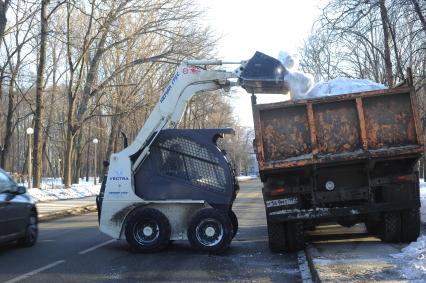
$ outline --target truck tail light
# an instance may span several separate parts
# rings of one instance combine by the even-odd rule
[[[281,187],[277,187],[279,188],[276,188],[270,192],[270,195],[273,196],[281,195],[285,193],[286,192],[285,188]]]
[[[402,181],[409,181],[413,180],[413,175],[400,175],[402,176],[398,176],[397,175],[396,180],[401,182]]]

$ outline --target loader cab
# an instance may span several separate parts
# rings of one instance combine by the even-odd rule
[[[150,147],[150,154],[134,174],[135,194],[145,200],[203,200],[213,207],[226,210],[230,209],[235,198],[238,187],[230,160],[217,145],[217,140],[225,134],[233,133],[232,129],[167,129],[160,132]]]

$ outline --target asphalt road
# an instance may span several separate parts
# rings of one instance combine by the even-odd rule
[[[241,182],[241,190],[234,207],[240,223],[240,229],[228,252],[221,256],[211,256],[194,252],[186,241],[174,242],[166,251],[152,254],[136,254],[131,252],[126,242],[113,240],[99,232],[97,225],[97,217],[95,213],[72,217],[41,223],[39,242],[32,248],[18,248],[14,243],[0,247],[0,282],[12,283],[17,282],[178,282],[301,282],[297,259],[297,254],[273,254],[268,251],[266,223],[259,180]]]

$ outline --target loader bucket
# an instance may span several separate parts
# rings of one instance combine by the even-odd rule
[[[241,72],[239,78],[239,83],[248,93],[268,93],[285,94],[289,91],[288,86],[284,81],[284,75],[288,72],[279,60],[257,51],[251,59],[249,59],[243,70]]]

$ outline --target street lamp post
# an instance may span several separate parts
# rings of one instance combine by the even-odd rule
[[[98,184],[97,183],[97,145],[99,142],[100,141],[96,138],[94,138],[92,142],[93,142],[94,146],[94,176],[95,174],[94,179],[94,185]]]
[[[61,158],[58,158],[58,160],[56,168],[56,174],[58,177],[59,178],[63,177],[62,176],[61,164],[61,160],[62,162]]]
[[[26,132],[28,136],[28,154],[27,158],[28,184],[28,188],[32,188],[32,147],[31,136],[34,132],[33,128],[30,127],[26,129]]]

